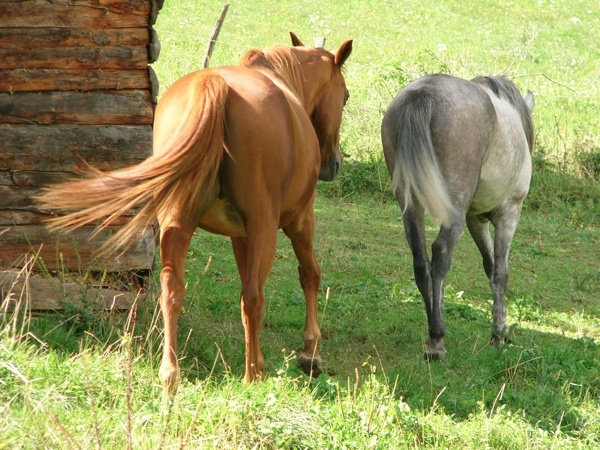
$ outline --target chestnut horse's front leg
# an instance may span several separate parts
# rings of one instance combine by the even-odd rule
[[[159,377],[167,395],[176,393],[179,381],[179,371],[177,357],[177,322],[185,294],[184,277],[184,265],[193,230],[185,230],[178,226],[170,224],[164,228],[161,223],[161,236],[160,243],[162,268],[160,276],[161,287],[160,306],[162,314],[164,327],[164,338],[162,362],[159,371]]]
[[[321,278],[321,271],[314,254],[313,240],[315,224],[314,213],[311,202],[305,213],[295,221],[282,229],[290,240],[299,263],[298,267],[300,283],[304,293],[306,304],[306,321],[303,335],[305,346],[298,358],[298,367],[309,376],[318,377],[322,371],[322,360],[318,351],[318,346],[321,336],[318,320],[318,294]]]

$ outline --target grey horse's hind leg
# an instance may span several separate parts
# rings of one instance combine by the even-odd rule
[[[490,280],[490,284],[493,296],[493,309],[492,342],[497,345],[504,343],[508,336],[508,327],[506,323],[506,319],[505,294],[507,289],[508,279],[508,261],[510,246],[516,230],[520,215],[522,204],[520,203],[504,207],[490,218],[495,228],[494,251],[494,269]]]
[[[423,298],[429,327],[429,338],[428,347],[425,353],[425,359],[443,359],[445,356],[444,339],[445,333],[445,327],[443,319],[443,315],[435,312],[433,297],[431,269],[431,264],[428,255],[426,241],[424,212],[423,208],[418,205],[413,204],[404,212],[403,219],[405,235],[413,256],[413,267],[416,284]],[[398,196],[399,200],[404,197]]]
[[[430,338],[428,351],[433,357],[441,341],[443,349],[443,337],[445,334],[445,327],[443,318],[444,298],[444,280],[450,268],[452,259],[452,253],[463,232],[465,223],[463,218],[449,227],[442,226],[438,235],[432,246],[431,274],[432,278],[432,295],[433,293],[431,319],[429,322],[429,334]]]

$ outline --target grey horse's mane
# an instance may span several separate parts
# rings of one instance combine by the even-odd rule
[[[496,96],[505,100],[515,107],[519,114],[526,136],[530,152],[532,152],[535,133],[531,112],[524,101],[519,90],[512,81],[504,76],[479,76],[471,80],[474,83],[487,86]]]

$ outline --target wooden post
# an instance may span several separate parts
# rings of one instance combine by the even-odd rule
[[[210,59],[215,45],[221,28],[228,10],[230,3],[225,4],[212,32],[205,54],[205,56],[202,68],[207,68],[209,65]]]
[[[315,39],[315,48],[324,48],[326,39],[327,38],[321,37]]]

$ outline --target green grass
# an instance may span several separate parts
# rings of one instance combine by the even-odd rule
[[[474,244],[467,235],[459,244],[447,283],[446,311],[448,356],[444,362],[429,364],[422,359],[427,328],[422,303],[411,277],[411,264],[401,232],[398,207],[392,202],[352,202],[321,196],[317,204],[318,224],[317,247],[324,274],[321,298],[322,353],[327,373],[312,383],[293,366],[293,352],[300,347],[304,310],[292,251],[283,234],[267,289],[268,302],[262,335],[268,380],[251,386],[243,386],[243,332],[239,317],[237,273],[227,240],[201,232],[195,239],[188,257],[188,295],[180,322],[182,385],[170,410],[161,403],[161,390],[156,374],[159,362],[161,334],[154,324],[155,306],[151,298],[139,305],[133,334],[126,333],[127,317],[86,312],[27,318],[25,331],[9,337],[17,321],[4,322],[0,342],[0,416],[0,442],[10,449],[19,441],[27,448],[72,446],[114,448],[166,448],[173,447],[262,448],[396,448],[401,447],[500,448],[594,448],[600,441],[600,422],[597,416],[600,391],[600,311],[597,255],[589,251],[600,242],[599,230],[573,226],[568,217],[546,217],[534,211],[523,218],[512,254],[512,274],[508,308],[515,342],[500,349],[489,346],[491,297]]]
[[[186,276],[188,291],[180,322],[181,386],[172,404],[163,405],[157,376],[162,339],[154,295],[141,300],[131,317],[74,308],[63,313],[36,317],[3,315],[0,319],[0,448],[457,448],[597,448],[600,443],[600,190],[598,183],[600,144],[600,96],[598,88],[600,5],[582,1],[455,2],[329,1],[286,2],[249,0],[232,4],[210,65],[232,64],[249,48],[287,41],[290,29],[306,42],[325,35],[329,49],[352,36],[356,45],[345,72],[351,95],[345,114],[342,142],[346,159],[343,172],[335,182],[318,185],[316,249],[324,273],[319,305],[325,375],[309,381],[294,367],[294,352],[300,348],[305,306],[297,278],[297,263],[286,237],[281,233],[275,264],[266,286],[267,306],[261,336],[267,381],[243,386],[244,346],[239,307],[239,280],[228,240],[199,231],[188,253]],[[506,71],[522,89],[536,93],[535,123],[538,131],[532,186],[512,248],[507,306],[514,342],[499,349],[490,346],[491,295],[478,253],[469,235],[460,240],[446,284],[447,360],[430,364],[423,360],[427,325],[422,301],[412,278],[412,261],[403,235],[399,208],[389,192],[389,178],[381,154],[378,129],[383,112],[395,93],[414,78],[437,70],[465,77]],[[201,66],[208,36],[222,7],[217,2],[167,1],[156,26],[164,48],[155,69],[164,88],[180,76]],[[432,238],[437,230],[429,223],[428,234]]]

